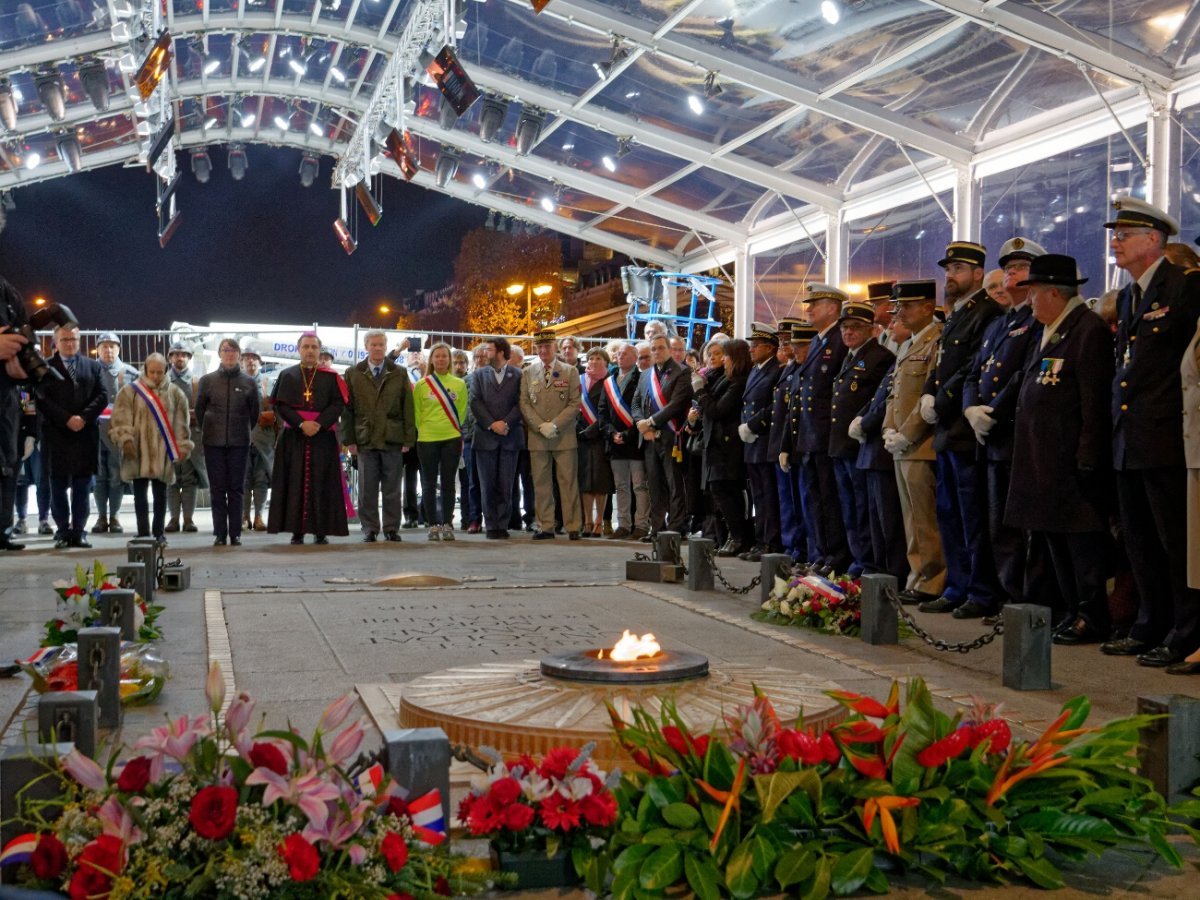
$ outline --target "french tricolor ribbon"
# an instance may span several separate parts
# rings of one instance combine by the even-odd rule
[[[31,655],[25,662],[31,665],[37,665],[54,658],[61,654],[63,648],[60,646],[49,646],[41,648]]]
[[[450,397],[448,392],[435,373],[431,371],[425,378],[431,393],[442,407],[448,419],[461,436],[462,428],[458,412],[455,403]]]
[[[107,420],[111,418],[112,412],[112,406],[110,405],[104,408],[100,414],[99,417],[100,420]]]
[[[382,764],[376,763],[355,777],[356,785],[360,794],[365,798],[370,798],[376,796],[384,778],[384,772]]]
[[[595,424],[597,420],[597,412],[588,395],[591,384],[590,378],[585,374],[583,377],[583,382],[581,394],[581,404],[580,411],[585,421],[589,426]]]
[[[651,400],[654,404],[657,412],[665,408],[666,404],[665,395],[663,391],[658,372],[657,366],[651,366],[650,371],[650,388],[649,392]],[[668,424],[672,431],[678,431],[678,427],[673,420],[668,420]]]
[[[621,392],[615,377],[609,377],[602,383],[611,408],[624,427],[628,429],[634,427],[634,421],[632,413]]]
[[[150,414],[163,438],[169,461],[176,462],[181,458],[182,454],[169,420],[169,417],[158,396],[140,381],[135,381],[131,386],[134,391],[145,403],[149,410]]]
[[[439,789],[434,789],[408,804],[408,814],[412,823],[414,834],[425,843],[435,846],[444,842],[446,837],[446,827]]]
[[[835,584],[817,575],[811,574],[801,578],[801,583],[808,587],[816,593],[829,600],[845,600],[845,593]]]
[[[0,866],[26,863],[31,860],[39,841],[39,835],[30,833],[18,836],[7,843],[0,853]]]

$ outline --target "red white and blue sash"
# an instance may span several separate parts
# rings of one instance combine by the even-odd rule
[[[18,836],[7,843],[0,854],[0,866],[27,863],[31,860],[39,842],[39,834],[30,833]]]
[[[649,371],[650,377],[650,384],[648,394],[651,400],[656,407],[655,411],[658,412],[665,408],[666,404],[665,397],[659,377],[657,366],[651,366]],[[672,431],[679,431],[675,421],[669,419],[668,424]]]
[[[595,424],[598,418],[596,410],[588,396],[591,384],[589,376],[584,373],[581,394],[581,402],[580,411],[585,421],[589,426]]]
[[[170,423],[169,417],[158,396],[140,381],[136,381],[130,385],[135,393],[144,401],[149,410],[151,416],[164,440],[169,461],[174,462],[179,460],[182,454]]]
[[[451,397],[434,372],[430,372],[426,377],[430,392],[442,407],[447,417],[458,433],[462,435],[462,428],[458,412],[455,404]]]
[[[626,429],[634,427],[634,421],[632,413],[621,393],[615,376],[605,379],[603,386],[611,408]]]

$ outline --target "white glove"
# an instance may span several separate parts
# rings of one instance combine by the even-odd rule
[[[850,437],[861,443],[865,443],[866,437],[862,427],[862,416],[857,416],[851,423],[847,432]]]
[[[977,441],[981,444],[985,443],[984,439],[995,424],[995,420],[989,414],[994,411],[992,407],[984,405],[967,407],[964,411],[964,416],[974,431]]]
[[[778,463],[782,471],[786,472],[790,472],[789,457],[789,453],[785,452],[780,452],[778,459]]]
[[[538,430],[545,439],[554,439],[558,434],[557,426],[552,422],[544,422],[538,426]]]
[[[747,423],[741,423],[738,428],[738,432],[739,436],[744,443],[752,444],[760,437],[752,431]]]
[[[22,460],[28,459],[32,454],[36,447],[36,439],[32,436],[26,436],[24,443]]]
[[[895,432],[890,437],[890,439],[885,437],[885,447],[893,456],[898,457],[902,455],[906,452],[913,446],[911,441],[901,433]]]
[[[937,413],[934,408],[935,400],[934,395],[925,394],[920,397],[920,415],[926,422],[932,425],[937,423],[939,418]]]

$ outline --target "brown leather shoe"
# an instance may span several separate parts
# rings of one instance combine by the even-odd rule
[[[258,531],[266,531],[267,527],[260,514],[254,517],[253,530]]]

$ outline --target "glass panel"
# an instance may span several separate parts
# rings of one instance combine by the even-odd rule
[[[597,230],[623,237],[643,243],[653,248],[675,253],[675,247],[686,234],[687,229],[680,225],[636,210],[628,208],[594,225]]]
[[[619,138],[578,123],[567,122],[550,137],[538,145],[534,155],[639,189],[643,189],[664,179],[679,169],[684,164],[679,159],[642,144],[622,144]]]
[[[1183,130],[1181,138],[1182,146],[1179,186],[1180,193],[1178,205],[1182,236],[1171,240],[1190,242],[1200,233],[1200,183],[1200,105],[1185,110],[1178,114]]]
[[[67,2],[60,0],[22,0],[22,2],[6,2],[0,9],[0,50],[8,50],[75,37],[85,34],[107,31],[110,27],[106,11],[98,14],[93,11],[91,3],[78,0]]]
[[[1062,4],[1054,8],[1054,15],[1073,27],[1097,36],[1093,42],[1100,46],[1109,46],[1112,52],[1121,54],[1121,47],[1110,47],[1113,41],[1147,54],[1156,56],[1173,65],[1177,65],[1180,48],[1173,42],[1189,6],[1185,0],[1123,0],[1119,3],[1090,3]],[[1036,0],[1011,0],[1020,5],[1046,12],[1045,4]]]
[[[1117,135],[1013,171],[1001,173],[983,180],[981,202],[981,234],[992,262],[1004,242],[1015,236],[1031,238],[1050,252],[1072,255],[1089,283],[1083,290],[1090,295],[1099,295],[1112,272],[1107,271],[1108,232],[1102,227],[1111,209],[1109,198],[1117,193],[1145,197],[1145,171],[1122,136]],[[1144,148],[1145,126],[1130,132],[1134,139]]]
[[[846,163],[869,136],[865,131],[843,122],[808,110],[801,110],[785,123],[737,149],[736,153],[774,167],[782,167],[800,174],[809,179],[828,182],[836,181]]]
[[[657,193],[657,197],[682,207],[704,213],[731,222],[738,222],[746,215],[751,205],[763,196],[762,188],[724,174],[714,169],[701,169],[677,181]]]
[[[911,174],[916,174],[904,154],[905,151],[915,164],[919,165],[924,161],[935,158],[930,154],[924,153],[908,146],[903,153],[893,141],[881,141],[875,150],[865,161],[852,183],[857,184],[875,177],[884,175],[902,169]]]
[[[952,236],[951,225],[935,200],[931,198],[892,209],[871,218],[850,222],[850,258],[849,269],[852,283],[857,284],[887,280],[942,279],[942,270],[937,264]],[[938,198],[949,209],[952,203],[951,194],[945,193]]]
[[[824,235],[815,235],[816,244],[806,238],[773,250],[754,254],[754,320],[773,325],[785,317],[803,317],[805,309],[804,298],[806,284],[824,281],[825,262],[821,254],[825,243]]]
[[[358,9],[352,23],[354,27],[371,29],[376,32],[381,27],[391,5],[391,0],[363,0],[358,5]],[[407,11],[409,0],[402,0],[390,24],[390,30],[398,27],[397,22],[403,23],[407,21],[408,16]],[[338,15],[343,18],[348,17],[352,0],[343,0],[342,11]]]
[[[1095,94],[1073,62],[1038,52],[1032,52],[1024,74],[987,124],[988,131],[1019,123],[1041,113],[1053,110],[1078,100],[1094,98]],[[1093,71],[1090,78],[1103,91],[1118,89],[1126,86],[1124,82]]]

